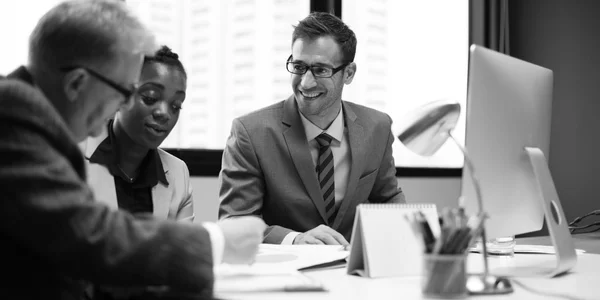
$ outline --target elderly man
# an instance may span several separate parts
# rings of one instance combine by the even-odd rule
[[[234,120],[230,136],[223,154],[220,191],[221,203],[219,212],[220,218],[249,215],[262,216],[268,226],[264,238],[265,243],[304,244],[336,244],[347,245],[350,239],[356,207],[361,203],[405,203],[403,192],[397,187],[392,149],[391,118],[385,114],[341,99],[343,86],[351,83],[357,69],[354,60],[357,42],[354,33],[339,18],[327,13],[313,13],[296,25],[292,38],[292,53],[286,64],[291,76],[293,94],[288,99]]]
[[[144,55],[156,51],[153,38],[136,18],[132,16],[121,1],[89,0],[65,2],[50,10],[39,22],[30,37],[28,67],[22,67],[0,81],[0,228],[2,270],[6,275],[0,284],[0,294],[5,298],[36,299],[80,299],[85,282],[119,287],[160,286],[165,290],[196,293],[211,296],[213,281],[213,265],[221,260],[233,263],[245,263],[252,260],[261,241],[264,224],[259,218],[238,219],[218,224],[196,224],[157,220],[150,216],[138,219],[125,212],[114,210],[97,201],[85,181],[84,159],[76,143],[91,135],[98,134],[121,105],[127,105],[136,89]]]

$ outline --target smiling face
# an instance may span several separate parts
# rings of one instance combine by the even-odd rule
[[[335,117],[339,111],[341,104],[341,97],[344,84],[349,84],[352,80],[356,68],[353,62],[345,68],[336,73],[330,78],[317,78],[309,71],[302,75],[292,74],[292,87],[300,112],[308,118],[314,117],[327,118]],[[292,46],[292,61],[297,62],[301,62],[310,66],[320,66],[332,68],[338,67],[344,63],[342,54],[339,46],[332,37],[327,36],[323,36],[315,39],[301,38],[296,39]]]
[[[134,102],[132,106],[127,108],[123,108],[117,113],[117,118],[123,129],[126,133],[135,143],[148,148],[157,148],[165,139],[177,123],[181,107],[185,99],[186,83],[186,75],[176,67],[158,62],[150,62],[143,65],[140,80],[140,87],[134,98]]]

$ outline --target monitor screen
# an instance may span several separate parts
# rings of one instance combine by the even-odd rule
[[[528,157],[524,147],[538,147],[548,159],[549,155],[553,82],[553,71],[473,44],[470,49],[467,100],[465,144],[468,156],[474,165],[475,176],[479,179],[484,210],[490,215],[485,227],[489,238],[508,236],[540,230],[543,224],[544,216],[542,205],[542,197]],[[470,169],[464,168],[462,184],[462,192],[467,210],[472,213],[477,212],[479,208]]]

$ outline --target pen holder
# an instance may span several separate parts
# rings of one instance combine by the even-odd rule
[[[423,254],[423,263],[422,292],[425,297],[430,298],[442,298],[446,299],[450,298],[454,299],[465,298],[469,295],[466,286],[466,254],[453,255]]]

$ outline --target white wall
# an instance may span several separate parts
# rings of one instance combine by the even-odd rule
[[[399,184],[403,190],[409,203],[435,203],[439,209],[443,207],[451,207],[456,206],[460,191],[461,178],[399,178]],[[191,177],[191,183],[194,190],[193,194],[194,200],[196,218],[196,222],[213,221],[217,220],[218,206],[218,181],[216,177]]]

